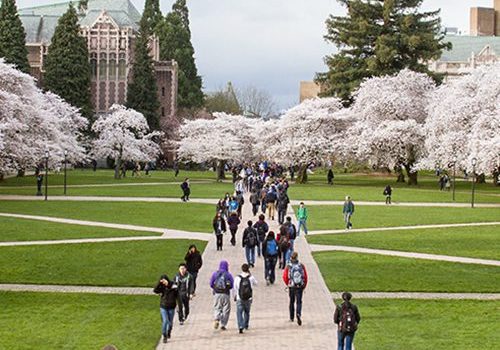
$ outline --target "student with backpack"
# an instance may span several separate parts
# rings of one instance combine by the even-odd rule
[[[238,226],[241,222],[236,212],[232,212],[227,220],[227,224],[228,224],[231,235],[231,239],[230,241],[233,246],[237,245],[236,244],[236,236],[235,238],[238,228]]]
[[[234,289],[235,299],[237,307],[237,321],[238,325],[239,333],[242,334],[244,329],[248,330],[249,327],[250,311],[253,298],[253,286],[257,286],[257,281],[254,276],[251,275],[248,264],[242,264],[242,273],[235,277],[234,285]]]
[[[265,261],[265,273],[266,285],[274,284],[275,280],[275,269],[278,257],[279,249],[277,240],[275,239],[275,235],[273,231],[270,231],[265,240],[263,244],[262,250]]]
[[[301,317],[303,292],[307,285],[308,280],[305,266],[298,261],[298,252],[292,252],[290,263],[286,267],[283,273],[283,280],[289,291],[289,303],[290,321],[293,322],[296,315],[298,325],[302,326],[302,321]]]
[[[294,250],[294,242],[297,236],[297,230],[295,226],[292,222],[292,220],[290,216],[288,216],[285,223],[283,224],[284,228],[288,234],[289,242],[289,248],[287,252],[286,253],[285,257],[287,264],[290,260],[290,256]]]
[[[280,191],[277,202],[278,212],[278,222],[280,225],[284,223],[285,217],[288,207],[288,205],[290,201],[288,196],[285,190],[284,189]]]
[[[219,269],[212,274],[210,282],[210,287],[212,288],[214,297],[214,329],[218,329],[220,324],[221,330],[225,330],[229,319],[231,306],[230,303],[230,294],[231,290],[234,286],[234,280],[228,269],[229,265],[227,261],[223,260],[219,264]]]
[[[257,231],[252,227],[253,223],[250,219],[247,223],[248,227],[244,230],[242,244],[245,249],[245,254],[247,261],[248,265],[253,268],[255,263],[255,249],[258,243]]]
[[[238,205],[237,212],[240,219],[242,218],[242,210],[244,203],[245,203],[244,198],[243,192],[239,191],[237,191],[236,194],[236,199],[238,203]]]
[[[160,295],[160,310],[162,321],[162,329],[163,343],[167,343],[167,339],[171,338],[171,333],[173,325],[173,321],[175,312],[175,309],[177,305],[178,293],[177,286],[169,279],[167,275],[162,275],[157,285],[153,290],[153,292]]]
[[[260,199],[259,192],[254,190],[250,196],[249,200],[252,205],[252,212],[255,217],[257,215],[260,203]]]
[[[236,197],[232,196],[229,201],[228,204],[228,209],[229,213],[238,212],[238,207],[239,205],[237,200]]]
[[[214,232],[216,236],[216,241],[217,251],[222,250],[223,242],[223,235],[226,231],[226,223],[224,219],[222,217],[221,213],[217,213],[213,221],[213,226]]]
[[[183,202],[189,201],[189,197],[191,192],[190,188],[189,179],[190,178],[186,178],[182,184],[180,186],[183,192],[183,197],[182,195],[181,199]]]
[[[178,293],[178,311],[179,321],[180,325],[183,325],[185,320],[187,319],[190,311],[189,304],[193,296],[194,292],[194,283],[193,278],[187,270],[186,264],[182,263],[179,266],[179,271],[176,275],[174,279],[174,283],[177,287]]]
[[[274,220],[275,210],[276,212],[275,203],[277,199],[276,190],[274,186],[273,185],[267,193],[265,198],[268,214],[268,219],[273,220]]]
[[[337,306],[334,315],[334,323],[338,325],[338,331],[337,335],[338,339],[338,350],[352,350],[352,346],[355,333],[357,329],[361,319],[357,306],[350,302],[352,295],[345,291],[342,295],[343,303]]]
[[[283,224],[280,228],[280,231],[277,237],[277,239],[279,247],[279,267],[280,269],[284,269],[287,263],[288,253],[288,252],[290,248],[290,241],[289,234],[287,229]]]
[[[262,245],[266,237],[267,232],[269,231],[269,227],[267,223],[265,221],[265,216],[261,214],[260,216],[259,214],[259,220],[255,223],[253,227],[256,229],[257,233],[258,243],[257,247],[257,251],[259,258],[261,255],[261,250],[263,251]]]

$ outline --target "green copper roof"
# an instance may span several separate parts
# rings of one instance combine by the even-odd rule
[[[25,29],[27,35],[26,40],[27,43],[38,43],[42,42],[49,43],[55,30],[57,24],[58,18],[66,12],[69,6],[70,2],[62,2],[53,4],[21,9],[19,11],[21,20]],[[91,26],[103,10],[121,27],[131,27],[137,30],[141,15],[131,2],[130,0],[89,0],[87,10],[80,17],[80,24],[83,26]],[[74,6],[78,8],[78,1],[73,1]]]
[[[452,43],[453,47],[451,51],[444,51],[440,60],[441,61],[455,62],[466,61],[471,58],[472,54],[478,55],[485,47],[489,45],[497,55],[500,55],[500,36],[446,36],[445,41]]]

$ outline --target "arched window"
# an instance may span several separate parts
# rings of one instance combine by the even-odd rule
[[[101,53],[99,58],[99,79],[102,80],[106,80],[107,78],[107,57],[106,53]]]
[[[119,78],[121,79],[125,79],[126,77],[126,55],[123,53],[122,52],[119,56],[118,71],[119,69]]]
[[[117,79],[116,78],[116,71],[117,67],[116,54],[111,53],[109,57],[109,76],[111,80]]]
[[[91,53],[90,57],[91,73],[91,77],[94,79],[96,79],[97,75],[97,53]]]

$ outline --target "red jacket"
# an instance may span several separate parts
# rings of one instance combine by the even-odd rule
[[[287,265],[284,270],[283,273],[283,279],[284,283],[288,286],[290,286],[289,269],[290,265]],[[304,284],[303,288],[306,288],[308,281],[308,277],[306,269],[304,265],[300,263],[302,266],[304,273]]]

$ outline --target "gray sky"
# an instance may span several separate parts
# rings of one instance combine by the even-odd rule
[[[244,86],[251,85],[269,91],[275,98],[279,108],[286,108],[298,103],[299,85],[300,80],[312,80],[316,71],[324,71],[323,57],[333,51],[334,47],[324,42],[325,20],[331,13],[338,15],[345,13],[335,0],[189,0],[191,28],[199,72],[203,77],[205,91],[210,91],[224,86],[230,80],[236,86]],[[465,32],[469,30],[469,7],[493,7],[493,0],[424,0],[424,10],[441,9],[443,26],[458,27]],[[56,0],[17,0],[19,8],[64,1]],[[160,0],[164,13],[170,9],[173,0]],[[142,12],[144,0],[132,0],[138,10]]]

